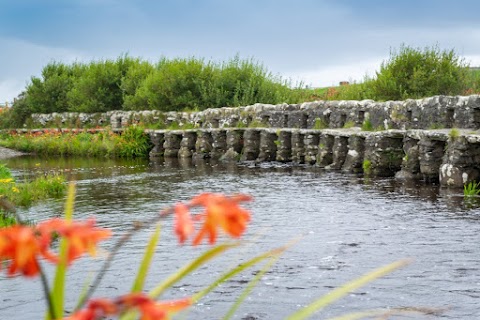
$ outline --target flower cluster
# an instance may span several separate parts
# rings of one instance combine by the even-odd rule
[[[27,226],[17,225],[0,229],[0,262],[6,261],[8,268],[7,273],[11,276],[18,274],[22,274],[26,276],[31,277],[38,275],[40,268],[39,260],[42,258],[53,263],[58,263],[58,256],[50,250],[50,246],[54,233],[68,239],[69,246],[67,262],[70,263],[84,253],[89,252],[94,255],[96,243],[111,236],[110,230],[95,227],[95,223],[92,219],[85,222],[77,222],[60,219],[52,219],[39,224],[36,226]]]
[[[81,222],[55,218],[43,222],[35,226],[16,225],[0,229],[0,267],[6,266],[8,276],[19,274],[28,277],[33,277],[39,274],[43,274],[40,263],[41,259],[60,265],[59,261],[65,257],[67,265],[85,253],[95,254],[97,243],[111,236],[111,232],[106,229],[96,227],[93,219]],[[251,200],[251,196],[243,195],[226,196],[220,194],[204,193],[193,198],[188,203],[179,203],[163,212],[157,219],[173,213],[175,217],[175,231],[181,244],[191,237],[193,245],[198,245],[205,237],[212,245],[216,240],[220,230],[233,237],[240,237],[245,231],[247,224],[250,220],[250,212],[240,207],[240,203]],[[165,320],[170,319],[171,314],[189,307],[195,301],[191,297],[170,301],[158,301],[146,294],[138,292],[142,289],[135,289],[130,293],[113,299],[103,298],[89,300],[83,309],[74,312],[65,320],[95,320],[107,317],[129,315],[133,312],[139,315],[141,320]],[[63,312],[63,304],[59,304],[61,300],[52,294],[47,296],[50,315],[48,319],[62,318]],[[55,234],[66,240],[66,250],[61,256],[51,251],[50,247]],[[201,208],[199,213],[192,214],[191,210]],[[54,304],[60,308],[57,313]],[[197,232],[196,224],[200,225]]]
[[[186,298],[178,300],[158,302],[152,299],[146,295],[141,293],[132,293],[113,299],[96,299],[90,300],[86,308],[75,313],[65,320],[92,320],[101,319],[107,316],[116,316],[134,310],[140,313],[140,319],[145,320],[160,320],[169,319],[169,313],[177,312],[193,304],[191,298]]]
[[[208,238],[210,244],[215,243],[219,229],[223,230],[224,232],[233,237],[239,237],[243,234],[250,219],[250,213],[246,210],[240,207],[239,203],[252,200],[250,196],[242,194],[231,196],[227,196],[219,194],[204,193],[195,197],[187,204],[180,203],[174,206],[175,218],[175,231],[179,239],[179,243],[184,243],[195,231],[194,222],[199,221],[204,223],[193,239],[193,245],[197,245],[202,242],[203,238]],[[204,211],[197,215],[192,216],[190,209],[195,207],[203,207]]]

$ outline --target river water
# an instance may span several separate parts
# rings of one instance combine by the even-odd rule
[[[242,245],[196,271],[171,289],[164,298],[189,296],[203,288],[226,270],[258,254],[300,238],[264,276],[236,313],[234,319],[282,319],[338,286],[375,268],[403,258],[413,258],[413,263],[352,293],[315,315],[313,319],[324,319],[350,312],[376,308],[428,307],[446,309],[440,317],[444,319],[480,319],[480,212],[477,207],[465,204],[460,190],[451,191],[424,184],[398,184],[392,179],[367,180],[360,177],[306,167],[275,165],[264,166],[181,162],[174,160],[156,163],[137,161],[50,159],[26,158],[12,159],[5,161],[19,180],[48,171],[61,171],[77,182],[76,219],[95,217],[100,225],[111,228],[117,236],[129,229],[135,221],[142,221],[158,213],[160,209],[204,191],[230,194],[239,192],[254,195],[255,201],[247,206],[252,212],[253,218]],[[45,309],[39,281],[20,278],[7,278],[2,274],[0,278],[0,319],[40,319]],[[121,251],[98,290],[96,296],[116,296],[129,291],[145,246],[154,226],[138,233]],[[146,285],[149,289],[207,248],[207,244],[196,247],[178,245],[172,230],[172,221],[168,218],[163,224],[161,237]],[[219,319],[226,313],[248,281],[258,273],[258,268],[249,270],[222,285],[206,297],[188,313],[187,319]],[[67,309],[72,309],[82,288],[101,266],[105,254],[100,253],[96,258],[81,258],[69,271]],[[43,203],[22,211],[24,217],[38,221],[63,214],[63,203],[62,199]],[[106,251],[114,242],[109,240],[101,247]]]

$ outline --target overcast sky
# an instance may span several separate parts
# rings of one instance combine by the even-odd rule
[[[43,66],[52,61],[68,62],[115,58],[122,54],[143,58],[155,62],[162,56],[173,58],[192,56],[220,61],[228,60],[238,54],[243,58],[252,58],[264,64],[272,73],[313,86],[325,86],[334,85],[343,80],[361,80],[366,73],[373,75],[383,60],[387,59],[391,48],[397,48],[403,43],[417,48],[438,44],[441,49],[453,49],[473,65],[480,65],[480,1],[475,0],[273,0],[40,0],[0,0],[0,101],[10,101],[24,89],[32,76],[39,76]]]

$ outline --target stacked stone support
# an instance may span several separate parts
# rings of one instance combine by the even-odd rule
[[[439,176],[441,185],[446,186],[452,186],[459,187],[470,182],[479,180],[480,174],[480,136],[469,137],[461,136],[456,137],[451,137],[448,142],[442,165],[440,167],[440,172]]]
[[[212,149],[210,154],[212,159],[219,159],[226,153],[227,147],[227,134],[226,130],[214,130],[211,132],[212,142]]]
[[[348,139],[348,150],[345,161],[343,165],[342,170],[346,172],[361,173],[363,172],[363,165],[365,149],[365,137],[358,134],[353,134]]]
[[[406,135],[403,142],[403,148],[405,155],[402,161],[402,166],[400,171],[396,173],[396,178],[401,180],[416,179],[420,179],[421,177],[420,167],[419,142],[419,138]]]
[[[288,162],[292,161],[292,134],[290,130],[286,129],[285,130],[281,130],[279,134],[278,135],[278,143],[277,148],[276,161],[286,163],[284,162]]]
[[[206,159],[211,157],[211,153],[213,149],[213,142],[212,131],[198,130],[196,139],[195,148],[194,158],[197,159]]]
[[[182,139],[180,143],[180,148],[178,152],[178,157],[181,158],[191,158],[193,155],[195,151],[195,147],[197,139],[197,133],[192,131],[184,131]]]
[[[163,157],[164,155],[164,150],[165,134],[162,132],[149,132],[149,136],[151,141],[153,145],[153,147],[149,154],[150,158],[156,158]]]
[[[272,130],[263,130],[260,134],[260,151],[258,156],[257,161],[262,162],[270,162],[276,160],[277,147],[278,141],[278,137],[276,131]]]
[[[333,153],[334,137],[332,134],[328,133],[322,133],[320,137],[320,139],[317,158],[316,165],[322,168],[324,168],[333,163]]]
[[[364,174],[381,177],[387,177],[394,176],[396,172],[400,171],[404,155],[403,146],[403,132],[393,130],[386,133],[378,132],[380,133],[373,133],[367,136],[365,142]]]
[[[294,130],[296,131],[293,131],[291,136],[292,142],[291,141],[292,149],[292,162],[297,163],[301,164],[305,163],[305,153],[304,138],[304,134],[303,132],[299,130]]]
[[[243,136],[244,145],[240,159],[242,161],[252,161],[257,159],[260,152],[260,130],[256,129],[246,129]]]
[[[418,144],[418,148],[420,171],[421,175],[425,181],[438,182],[439,178],[439,170],[442,163],[442,159],[444,154],[445,145],[445,141],[440,140],[432,137],[423,137]]]
[[[180,148],[180,144],[182,140],[183,133],[180,131],[166,131],[164,137],[164,157],[169,158],[178,157],[179,152]]]
[[[320,141],[320,132],[316,132],[309,130],[304,136],[305,158],[305,163],[312,165],[315,164],[317,155],[318,153],[318,148]]]
[[[347,157],[348,151],[348,136],[337,135],[335,136],[334,137],[334,141],[332,151],[332,163],[329,165],[325,167],[325,169],[338,170],[342,168]]]

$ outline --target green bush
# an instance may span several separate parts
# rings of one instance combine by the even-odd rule
[[[466,87],[468,67],[464,60],[458,57],[454,50],[440,50],[437,46],[429,47],[422,49],[402,45],[398,51],[392,51],[389,60],[385,61],[381,64],[380,70],[376,75],[376,79],[371,83],[375,99],[380,100],[398,100],[410,98],[419,98],[436,95],[453,95],[462,94]]]
[[[139,61],[126,57],[120,57],[115,61],[109,60],[93,62],[88,65],[82,75],[74,79],[73,86],[67,93],[69,111],[94,113],[95,112],[104,112],[112,110],[118,110],[122,108],[123,104],[123,93],[121,87],[122,80],[130,67]]]
[[[308,90],[297,88],[292,89],[289,84],[280,77],[272,75],[264,66],[251,59],[244,60],[236,57],[222,64],[195,58],[173,59],[163,58],[155,64],[136,58],[122,56],[115,60],[104,60],[87,63],[76,63],[69,65],[57,62],[50,63],[43,68],[41,77],[32,77],[24,92],[18,97],[10,113],[5,113],[0,116],[0,128],[23,127],[32,113],[75,112],[84,112],[93,113],[114,110],[143,110],[180,111],[203,110],[209,108],[230,107],[258,103],[296,103],[305,100]]]

